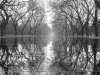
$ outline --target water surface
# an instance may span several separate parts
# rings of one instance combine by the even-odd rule
[[[99,75],[100,67],[100,50],[99,52],[100,46],[100,40],[98,39],[87,38],[77,37],[64,37],[66,38],[61,37],[57,37],[56,36],[56,40],[49,39],[48,41],[41,39],[42,37],[17,37],[13,38],[1,38],[0,41],[0,74],[9,75]],[[49,38],[47,37],[49,36],[45,37],[43,38]],[[58,38],[58,41],[57,39]]]

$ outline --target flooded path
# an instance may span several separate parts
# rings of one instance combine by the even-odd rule
[[[44,50],[45,56],[44,54],[45,57],[43,63],[43,70],[42,68],[43,72],[42,71],[40,75],[51,75],[52,73],[50,70],[50,66],[52,63],[54,57],[53,50],[52,42],[50,42],[45,48],[44,46]]]

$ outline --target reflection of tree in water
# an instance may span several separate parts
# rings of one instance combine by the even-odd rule
[[[62,41],[62,44],[58,46],[55,46],[55,52],[56,56],[53,64],[52,65],[53,69],[55,65],[57,68],[58,66],[61,70],[59,71],[63,70],[61,71],[64,72],[64,75],[68,74],[71,75],[90,75],[90,73],[94,75],[99,75],[100,73],[97,71],[100,71],[100,59],[99,46],[100,42],[99,42],[100,40],[99,39],[95,39],[79,38],[66,38],[67,41]],[[57,73],[59,73],[58,71]],[[59,75],[61,75],[60,73]]]
[[[1,52],[1,60],[3,61],[0,62],[0,66],[6,71],[5,74],[7,74],[8,68],[8,64],[6,63],[10,55],[10,53],[7,46],[6,47],[5,39],[1,39],[0,48],[1,48],[0,52],[1,50],[0,54]]]
[[[27,41],[23,40],[21,41],[17,40],[20,38],[13,38],[14,43],[11,44],[14,44],[10,47],[5,44],[8,42],[5,42],[5,39],[1,39],[0,44],[0,68],[2,68],[5,74],[6,75],[19,75],[23,73],[24,75],[24,71],[31,72],[31,74],[33,70],[37,71],[39,67],[43,60],[43,53],[39,45],[38,47],[38,44],[35,44],[33,39],[32,41],[31,39],[33,38],[28,38],[29,40]]]

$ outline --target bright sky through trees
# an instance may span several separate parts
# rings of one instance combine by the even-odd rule
[[[53,19],[53,14],[49,4],[50,0],[40,0],[40,1],[43,5],[45,12],[46,17],[45,18],[45,23],[47,23],[47,24],[51,29],[52,27],[52,23],[51,23]]]
[[[42,4],[43,7],[45,12],[45,22],[51,29],[52,27],[52,23],[51,23],[53,19],[53,13],[51,9],[49,4],[51,4],[49,2],[54,0],[40,0],[38,1],[41,5]],[[28,0],[19,0],[20,2],[23,1],[30,1]],[[35,0],[33,0],[33,1],[34,1]],[[38,0],[36,0],[36,1],[37,1]]]

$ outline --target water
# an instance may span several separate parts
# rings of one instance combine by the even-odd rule
[[[23,37],[9,38],[1,38],[0,43],[0,73],[1,75],[5,74],[16,75],[16,74],[21,75],[93,75],[99,75],[100,61],[100,40],[98,39],[76,37],[65,37],[63,40],[63,37],[54,37],[54,36],[52,37],[57,39],[55,40],[51,39],[50,38],[48,42],[43,40],[41,40],[39,39],[43,37],[35,37],[32,40],[33,36],[29,37]],[[46,37],[45,35],[45,38],[48,38],[48,36]]]
[[[51,73],[49,68],[52,63],[54,57],[53,50],[52,41],[45,47],[44,48],[44,58],[45,56],[43,63],[43,70],[42,68],[43,72],[39,75],[51,75],[52,71]]]
[[[54,57],[53,50],[52,40],[51,39],[49,43],[49,39],[48,42],[43,40],[43,39],[41,41],[41,38],[43,38],[44,37],[34,37],[35,38],[33,39],[32,39],[33,37],[26,37],[22,38],[23,37],[14,38],[14,37],[12,38],[1,38],[0,51],[0,57],[1,61],[0,62],[0,72],[6,72],[8,73],[12,71],[13,72],[20,74],[27,75],[31,75],[35,74],[40,75],[44,75],[48,74],[46,72],[47,70],[50,74],[49,69],[49,68],[51,64]],[[10,70],[5,70],[5,68],[9,69]],[[45,39],[45,37],[48,38],[48,36],[44,36]],[[34,40],[35,39],[35,42]]]

